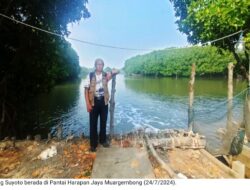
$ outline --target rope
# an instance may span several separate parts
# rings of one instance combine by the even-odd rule
[[[153,51],[153,49],[139,49],[133,48],[121,47],[110,45],[101,44],[88,41],[86,41],[74,38],[68,37],[66,37],[67,39],[75,41],[86,44],[94,46],[104,47],[108,48],[124,50],[141,51]],[[0,16],[4,17],[4,18],[8,19],[17,23],[33,29],[49,34],[59,37],[64,38],[64,36],[58,33],[53,32],[37,27],[23,22],[7,16],[1,13],[0,12]]]
[[[245,29],[246,30],[241,30],[239,31],[228,35],[217,39],[215,40],[210,41],[203,43],[200,44],[205,45],[219,41],[223,39],[228,38],[235,35],[239,33],[245,32],[247,30]]]
[[[155,51],[152,49],[140,49],[134,48],[122,47],[110,45],[103,44],[87,41],[74,38],[69,37],[65,37],[70,40],[75,41],[86,44],[94,46],[102,47],[116,49],[124,50],[137,51]],[[25,23],[21,21],[19,21],[4,14],[0,13],[0,16],[9,20],[13,21],[17,23],[36,30],[49,34],[59,37],[63,38],[64,36],[58,33],[52,32],[35,26]],[[223,39],[228,38],[242,32],[246,31],[246,28],[245,30],[241,30],[239,31],[228,35],[214,40],[199,44],[198,45],[206,45],[219,41]],[[189,46],[188,48],[190,47],[197,46],[197,43],[196,45]]]

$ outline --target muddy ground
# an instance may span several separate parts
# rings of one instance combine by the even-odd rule
[[[79,139],[71,142],[57,141],[53,140],[47,143],[46,141],[33,141],[29,140],[19,141],[16,142],[14,147],[12,141],[0,141],[0,178],[90,178],[93,163],[97,154],[89,152],[89,143],[88,139]],[[38,157],[41,152],[51,147],[52,146],[56,146],[57,154],[45,160],[42,160]]]
[[[15,141],[15,147],[13,147],[13,142],[9,140],[4,141],[0,141],[0,178],[91,178],[91,174],[96,155],[96,153],[89,152],[89,140],[86,138],[81,138],[77,139],[74,139],[68,142],[64,140],[59,141],[55,140],[52,140],[48,142],[44,140],[39,141],[31,140]],[[232,178],[226,173],[225,173],[205,157],[202,154],[199,150],[185,149],[180,149],[176,148],[172,150],[165,150],[155,147],[158,154],[161,158],[163,160],[170,165],[175,172],[184,174],[187,178]],[[125,138],[117,139],[111,141],[112,146],[117,146],[124,148],[135,146],[138,147],[145,146],[143,139]],[[159,164],[153,156],[149,154],[149,158],[153,167],[155,176],[157,178],[170,178],[167,172],[161,168]],[[56,146],[57,154],[45,160],[41,160],[39,156],[43,151],[51,147],[52,146]]]

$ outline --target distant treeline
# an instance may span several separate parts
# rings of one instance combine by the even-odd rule
[[[84,77],[89,73],[90,69],[86,67],[82,66],[81,65],[80,76],[80,77]]]
[[[85,78],[89,73],[94,71],[95,70],[94,66],[93,68],[89,68],[82,66],[81,67],[80,76],[81,78]],[[105,67],[104,70],[106,72],[110,72],[112,69],[109,67]]]
[[[196,75],[201,76],[222,76],[226,75],[227,70],[227,66],[229,62],[235,62],[233,55],[228,51],[223,50],[212,46],[207,46],[205,47],[200,47],[178,48],[172,48],[156,51],[143,55],[139,55],[131,58],[125,61],[125,66],[123,69],[127,75],[132,75],[137,74],[147,76],[165,76],[186,77],[190,75],[191,66],[194,62],[196,65]]]

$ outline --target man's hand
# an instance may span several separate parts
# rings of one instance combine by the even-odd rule
[[[120,71],[117,69],[113,68],[112,71],[107,73],[107,79],[108,81],[112,79],[112,75],[113,76],[119,73]]]
[[[115,75],[119,73],[120,71],[117,69],[113,68],[112,71],[112,75]]]
[[[88,103],[87,106],[87,112],[91,112],[92,111],[92,107],[91,104]]]
[[[85,88],[85,100],[86,104],[87,112],[91,112],[92,110],[92,106],[89,100],[89,89],[87,88]]]

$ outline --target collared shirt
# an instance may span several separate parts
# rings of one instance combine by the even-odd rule
[[[95,73],[96,81],[96,87],[95,96],[97,97],[104,96],[104,90],[102,80],[102,73],[98,75]],[[86,88],[90,88],[90,79],[89,74],[87,78],[85,81],[84,87]]]

